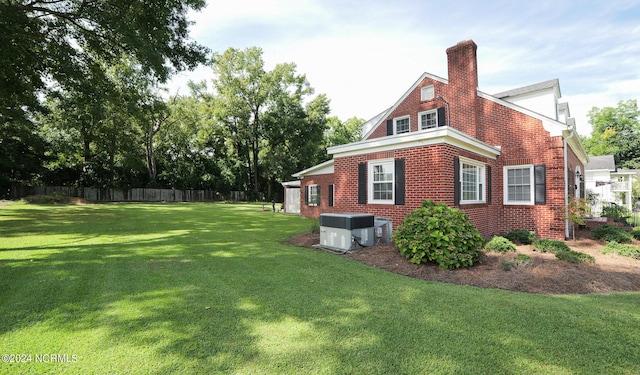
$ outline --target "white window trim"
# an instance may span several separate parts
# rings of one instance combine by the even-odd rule
[[[418,125],[421,131],[434,129],[438,127],[438,108],[430,110],[424,111],[418,113]],[[428,128],[423,128],[422,125],[422,116],[431,113],[435,113],[436,117],[435,116],[436,122],[436,123],[434,127]]]
[[[309,185],[308,186],[308,195],[305,197],[307,202],[306,202],[308,206],[319,206],[319,202],[312,202],[311,197],[312,197],[312,193],[311,192],[314,187],[316,190],[315,197],[316,195],[316,200],[318,200],[317,197],[318,197],[318,193],[317,189],[319,185],[317,184],[311,184]]]
[[[470,159],[460,156],[459,159],[460,166],[459,170],[460,176],[459,175],[460,191],[460,204],[482,204],[486,203],[487,194],[486,171],[486,167],[485,163],[480,162],[476,160]],[[463,181],[463,170],[462,165],[465,164],[474,166],[479,168],[479,182],[482,186],[482,199],[478,200],[464,200]]]
[[[421,88],[421,101],[425,101],[434,99],[435,97],[435,90],[434,85],[429,85]],[[429,97],[425,97],[425,92],[430,89],[430,93]]]
[[[503,200],[504,205],[535,205],[535,184],[534,165],[530,164],[526,165],[514,165],[504,166],[503,171]],[[523,169],[528,167],[530,176],[530,199],[527,201],[510,201],[508,195],[508,170],[515,169]]]
[[[380,159],[372,160],[368,161],[367,197],[368,204],[395,204],[395,165],[395,161],[392,157],[387,159]],[[383,164],[387,164],[390,166],[392,175],[392,198],[383,200],[379,199],[374,199],[373,188],[373,170],[374,166]]]
[[[398,117],[393,119],[394,129],[394,134],[406,134],[411,132],[411,127],[410,116],[408,115],[400,117]],[[408,120],[408,128],[407,132],[402,133],[398,133],[397,130],[397,126],[398,121],[406,119]]]

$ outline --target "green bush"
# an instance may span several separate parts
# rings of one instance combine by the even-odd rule
[[[558,259],[566,261],[572,263],[581,263],[585,262],[594,263],[596,258],[588,254],[572,250],[567,251],[559,251],[555,254]]]
[[[532,244],[535,240],[533,231],[523,230],[512,230],[503,236],[512,242],[524,245]]]
[[[640,240],[640,227],[634,227],[631,232],[631,234],[636,240]]]
[[[504,237],[498,236],[494,236],[486,243],[484,247],[486,251],[490,251],[499,253],[516,252],[516,245],[508,239]]]
[[[613,253],[623,256],[635,258],[640,260],[640,249],[636,246],[628,244],[622,244],[612,241],[607,243],[607,245],[600,251],[604,254],[608,254]]]
[[[442,203],[437,204],[428,200],[422,203],[422,207],[415,210],[405,217],[404,221],[393,234],[393,240],[402,255],[415,264],[434,262],[444,269],[449,269],[470,266],[480,259],[483,239],[478,231],[469,220],[465,213],[457,209],[449,207]]]
[[[319,234],[320,232],[320,227],[319,220],[315,220],[312,224],[309,231],[314,234]]]
[[[595,258],[588,254],[572,250],[564,241],[545,239],[541,239],[534,242],[533,246],[535,250],[539,250],[542,252],[547,252],[555,254],[558,259],[570,262],[571,263],[579,263],[588,262],[593,263],[595,262]]]
[[[557,240],[543,239],[539,239],[533,243],[534,250],[538,250],[542,252],[549,252],[555,254],[561,251],[572,251],[564,242]]]
[[[631,216],[631,212],[624,206],[616,205],[612,205],[610,206],[606,206],[602,208],[601,216],[608,217],[612,218],[615,222],[619,222],[627,225],[627,217]]]
[[[620,227],[613,225],[603,225],[591,231],[591,235],[596,239],[605,240],[603,241],[609,242],[614,241],[620,243],[628,243],[632,242],[632,235],[626,230]]]

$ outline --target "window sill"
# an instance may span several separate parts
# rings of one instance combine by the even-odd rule
[[[504,202],[503,205],[506,206],[533,206],[536,205],[532,202]]]
[[[466,203],[460,202],[459,207],[462,208],[481,208],[490,206],[491,205],[485,202],[480,202],[474,203],[468,202]]]

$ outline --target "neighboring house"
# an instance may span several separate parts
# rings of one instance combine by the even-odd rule
[[[568,226],[562,214],[569,198],[584,195],[580,177],[588,158],[575,131],[575,125],[566,103],[557,103],[561,96],[558,79],[494,95],[478,91],[477,46],[473,41],[465,41],[447,49],[448,65],[448,80],[425,72],[396,103],[363,125],[363,141],[328,148],[334,159],[294,174],[301,182],[301,216],[318,217],[321,213],[340,212],[368,213],[391,220],[393,228],[401,223],[405,216],[427,199],[445,203],[463,210],[485,237],[518,229],[535,230],[537,236],[552,238],[568,237]]]
[[[624,206],[631,211],[633,209],[632,186],[636,179],[636,171],[617,169],[615,163],[613,155],[600,156],[590,157],[589,161],[585,166],[585,185],[587,196],[593,201],[592,212],[593,216],[601,216],[602,212],[602,208],[612,203]]]

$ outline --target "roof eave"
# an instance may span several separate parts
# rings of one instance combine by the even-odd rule
[[[394,136],[377,138],[369,140],[331,147],[326,151],[334,156],[334,158],[358,155],[368,153],[379,152],[444,143],[452,145],[495,160],[501,153],[500,148],[496,146],[492,146],[478,140],[458,130],[451,127],[438,127],[440,128],[430,129],[425,131],[415,132]]]

